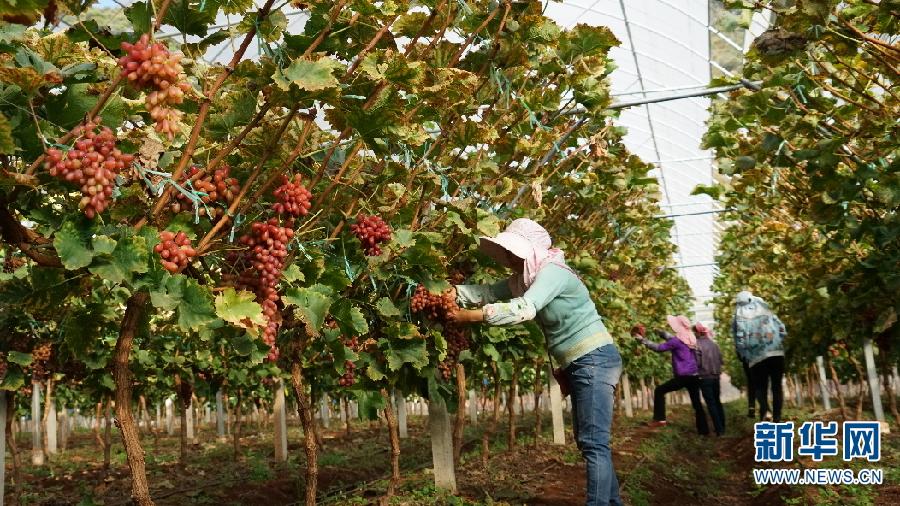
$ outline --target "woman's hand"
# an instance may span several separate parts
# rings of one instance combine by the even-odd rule
[[[455,312],[448,315],[451,320],[460,323],[476,323],[484,321],[484,314],[482,309],[459,309]]]

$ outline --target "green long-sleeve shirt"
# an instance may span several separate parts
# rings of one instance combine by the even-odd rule
[[[560,367],[564,367],[581,356],[613,341],[599,315],[586,287],[574,273],[557,264],[550,264],[542,269],[532,284],[522,297],[513,298],[507,279],[491,285],[457,285],[457,302],[463,306],[484,306],[485,322],[491,325],[511,325],[537,318],[546,336],[550,353]]]

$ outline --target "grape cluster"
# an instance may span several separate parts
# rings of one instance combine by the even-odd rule
[[[265,222],[254,222],[249,233],[240,238],[241,244],[245,245],[248,249],[231,257],[240,273],[234,281],[238,288],[253,291],[262,307],[267,323],[263,336],[264,342],[270,346],[269,359],[273,361],[278,359],[278,350],[276,346],[276,337],[280,322],[277,303],[280,298],[277,290],[277,286],[283,272],[285,259],[287,255],[287,246],[294,234],[292,220],[282,226],[277,219],[273,218]]]
[[[450,316],[456,313],[459,308],[452,296],[448,293],[436,294],[430,292],[420,283],[410,301],[410,308],[412,312],[421,312],[428,318],[435,321],[445,322],[450,320]]]
[[[80,185],[82,194],[79,206],[90,220],[107,208],[112,194],[116,176],[121,170],[130,165],[134,159],[133,155],[122,153],[116,146],[116,137],[110,129],[105,127],[98,129],[94,123],[89,123],[76,127],[74,131],[76,138],[73,149],[64,152],[53,147],[46,151],[45,167],[51,175]]]
[[[303,216],[307,215],[311,207],[311,201],[312,194],[301,182],[301,176],[297,174],[291,179],[286,176],[282,176],[282,185],[277,188],[273,193],[277,201],[273,207],[274,211],[278,213],[288,214],[294,216]]]
[[[145,105],[155,123],[155,130],[173,140],[183,113],[171,106],[183,103],[184,94],[190,90],[190,86],[186,79],[181,62],[182,55],[172,53],[161,43],[150,43],[149,35],[145,34],[135,43],[122,42],[121,47],[128,53],[119,59],[119,64],[130,83],[137,88],[148,88],[152,90],[145,98]]]
[[[357,217],[355,223],[350,226],[351,230],[361,242],[366,255],[371,256],[376,256],[381,254],[380,244],[384,243],[390,240],[391,236],[391,229],[381,217],[373,215],[367,215],[360,213]]]
[[[7,253],[4,259],[3,266],[3,273],[11,273],[20,267],[25,264],[25,259],[21,257],[12,256],[11,254]]]
[[[191,242],[184,232],[180,231],[176,233],[169,231],[161,231],[160,236],[161,242],[155,246],[154,251],[160,255],[164,268],[173,274],[179,272],[186,267],[192,257],[196,255],[195,249],[191,246]]]
[[[345,360],[345,371],[343,375],[339,378],[338,383],[341,387],[345,387],[346,388],[352,386],[355,382],[355,363],[349,360]]]
[[[49,371],[48,364],[52,355],[52,348],[50,343],[41,343],[32,350],[32,363],[31,365],[33,377],[38,380],[41,380],[47,376]]]
[[[470,348],[471,344],[468,329],[461,325],[451,323],[444,327],[443,333],[448,345],[448,351],[447,356],[444,361],[439,364],[439,369],[444,379],[448,381],[454,370],[461,352]]]
[[[202,216],[207,215],[207,206],[213,203],[219,203],[222,207],[212,207],[208,210],[217,217],[222,216],[227,208],[237,197],[240,191],[240,185],[237,179],[229,176],[230,166],[224,165],[211,175],[207,174],[191,182],[191,187],[197,192],[202,192],[200,199],[206,206],[199,206],[198,213]],[[176,192],[176,198],[170,207],[176,213],[193,209],[193,204],[187,196],[180,192]],[[200,171],[199,167],[191,166],[184,174],[180,184],[184,187],[190,179]]]

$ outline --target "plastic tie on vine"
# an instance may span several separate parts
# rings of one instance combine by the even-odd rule
[[[472,10],[465,1],[466,0],[457,0],[457,2],[461,11],[466,15],[470,15],[474,12]]]
[[[244,220],[242,213],[238,212],[238,214],[234,217],[233,224],[230,231],[229,236],[229,243],[233,243],[235,234],[237,228]],[[227,215],[231,216],[230,211]]]

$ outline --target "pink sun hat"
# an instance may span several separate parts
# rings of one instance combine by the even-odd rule
[[[696,337],[691,329],[692,324],[688,318],[682,315],[674,316],[669,314],[666,318],[669,325],[676,333],[676,337],[686,345],[692,348],[696,348]]]

